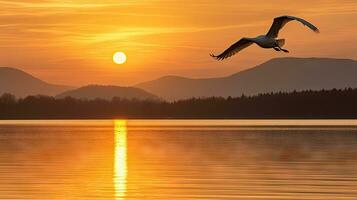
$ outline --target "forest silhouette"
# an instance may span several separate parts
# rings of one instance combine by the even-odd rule
[[[7,93],[0,96],[0,119],[89,119],[136,118],[144,119],[148,118],[152,119],[159,118],[194,119],[221,119],[300,119],[304,118],[311,119],[345,118],[343,119],[357,118],[357,89],[347,88],[342,90],[335,89],[331,90],[269,93],[252,96],[243,96],[234,98],[230,97],[226,98],[219,97],[201,98],[195,98],[171,102],[163,101],[143,100],[114,98],[111,100],[97,99],[93,100],[77,99],[66,97],[60,99],[48,96],[30,96],[23,98],[16,99],[13,95]]]

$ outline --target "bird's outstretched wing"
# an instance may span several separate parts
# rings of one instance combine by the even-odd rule
[[[319,33],[319,29],[309,22],[303,19],[297,17],[291,16],[282,16],[275,18],[273,23],[268,33],[267,32],[267,36],[273,38],[277,38],[280,30],[289,22],[294,20],[298,21],[304,25],[309,27],[309,28],[315,32]]]
[[[247,47],[254,43],[255,42],[250,39],[246,38],[243,38],[231,46],[222,53],[220,55],[216,56],[212,54],[210,55],[214,58],[218,60],[223,60],[232,56]]]

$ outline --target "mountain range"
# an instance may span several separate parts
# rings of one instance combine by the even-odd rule
[[[6,67],[0,67],[0,95],[3,93],[10,93],[18,97],[24,97],[30,95],[43,94],[52,96],[73,88],[69,86],[56,85],[48,83],[37,78],[23,71],[14,68]]]
[[[261,93],[287,91],[315,90],[352,87],[357,87],[357,61],[348,59],[314,58],[275,58],[255,67],[225,77],[202,79],[197,79],[175,76],[166,76],[159,79],[138,84],[136,86],[170,101],[195,97],[202,97],[219,96],[226,97],[230,96],[234,97],[244,95],[255,95]]]
[[[300,90],[316,90],[337,88],[338,89],[350,87],[357,88],[357,61],[348,59],[316,58],[275,58],[257,66],[225,77],[200,79],[196,79],[177,76],[167,76],[154,80],[138,84],[133,87],[105,86],[91,85],[75,89],[74,87],[57,85],[51,84],[34,77],[27,73],[14,68],[0,67],[0,95],[3,93],[11,93],[18,97],[40,94],[54,96],[58,98],[62,98],[66,96],[91,99],[96,98],[109,99],[116,97],[131,99],[157,99],[161,98],[170,101],[195,97],[204,97],[219,96],[226,97],[231,96],[252,95],[271,92]]]

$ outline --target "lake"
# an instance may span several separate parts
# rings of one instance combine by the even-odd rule
[[[266,199],[271,200],[294,199],[298,200],[305,199],[318,200],[357,199],[357,121],[353,120],[127,120],[88,120],[64,121],[0,121],[0,199],[70,199],[101,200],[184,199]]]

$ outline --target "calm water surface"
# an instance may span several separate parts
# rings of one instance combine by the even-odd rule
[[[303,121],[297,120],[271,121],[231,120],[227,121],[201,120],[181,121],[169,120],[153,121],[141,120],[131,121],[118,120],[114,121],[0,121],[0,199],[108,199],[112,200],[173,199],[297,199],[335,200],[340,199],[357,199],[357,121]]]

